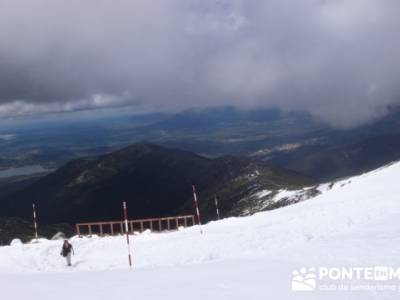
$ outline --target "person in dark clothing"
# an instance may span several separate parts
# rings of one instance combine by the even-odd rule
[[[62,249],[60,254],[64,257],[66,258],[67,264],[68,266],[72,266],[71,261],[71,255],[74,254],[74,250],[72,246],[68,241],[69,240],[65,240],[63,244]]]

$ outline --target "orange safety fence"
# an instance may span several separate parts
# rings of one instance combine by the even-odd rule
[[[153,218],[132,220],[128,220],[129,230],[131,234],[136,231],[142,232],[148,229],[152,231],[176,230],[180,227],[186,227],[195,225],[195,219],[194,215],[187,215],[183,216],[166,217],[158,218]],[[124,229],[124,225],[125,221],[121,220],[119,221],[101,222],[76,223],[76,232],[79,237],[83,235],[88,235],[99,234],[100,236],[122,234],[126,233]]]

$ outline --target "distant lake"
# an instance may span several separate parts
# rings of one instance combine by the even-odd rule
[[[4,178],[16,176],[27,175],[49,171],[48,169],[44,169],[42,166],[38,165],[31,165],[29,166],[19,167],[10,169],[0,170],[0,178]]]

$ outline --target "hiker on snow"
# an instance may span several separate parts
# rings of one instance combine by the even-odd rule
[[[62,247],[61,255],[66,258],[67,264],[68,266],[72,266],[71,261],[71,255],[74,254],[74,250],[72,246],[68,241],[69,240],[65,240]]]

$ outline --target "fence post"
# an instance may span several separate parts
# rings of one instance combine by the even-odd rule
[[[38,234],[37,225],[36,212],[35,205],[34,203],[32,204],[33,214],[34,230],[35,238],[37,242],[38,239]]]
[[[132,265],[131,251],[130,246],[129,234],[128,223],[128,216],[126,202],[123,202],[123,207],[125,222],[125,228],[127,241],[128,253],[129,266],[131,269]]]
[[[76,224],[76,232],[79,238],[82,238],[82,236],[80,232],[80,225],[78,224]]]
[[[220,220],[220,216],[218,204],[218,198],[216,194],[214,196],[215,209],[216,208],[217,219]]]
[[[144,226],[143,221],[140,222],[141,232],[145,231],[144,230]]]
[[[193,193],[194,202],[196,210],[198,221],[198,222],[200,229],[200,233],[203,234],[202,227],[201,219],[198,205],[198,201],[196,192],[195,185],[192,185]]]

